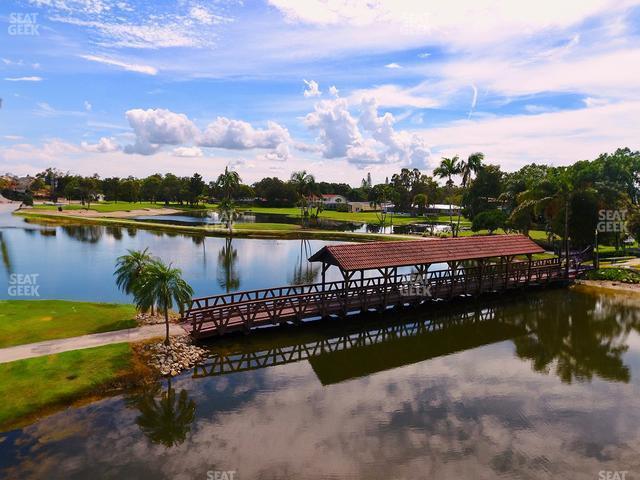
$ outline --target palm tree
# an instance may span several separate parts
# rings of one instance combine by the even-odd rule
[[[461,184],[463,191],[468,187],[473,175],[477,174],[483,167],[484,154],[480,152],[470,154],[467,161],[462,160],[459,164],[459,168],[461,177]],[[461,214],[461,209],[459,209],[456,229],[459,233]]]
[[[450,223],[453,237],[457,234],[453,226],[452,205],[452,191],[454,184],[452,176],[460,174],[460,169],[459,158],[457,155],[451,158],[442,158],[440,166],[434,169],[434,175],[440,178],[447,178],[446,185],[449,191],[449,201],[450,211],[449,209]]]
[[[304,170],[294,172],[291,174],[290,181],[295,187],[298,197],[298,202],[301,209],[301,214],[304,218],[308,206],[307,197],[312,191],[315,185],[315,177]]]
[[[116,277],[116,284],[119,290],[128,295],[133,293],[145,269],[153,260],[151,256],[148,252],[148,247],[141,251],[132,250],[128,250],[128,254],[118,257],[114,274]],[[151,304],[152,315],[154,306]]]
[[[219,175],[216,184],[223,194],[223,198],[228,199],[228,200],[232,198],[233,194],[241,183],[241,179],[238,173],[234,171],[229,171],[228,167],[225,167],[225,170],[223,174]]]
[[[136,285],[134,292],[134,296],[137,307],[143,311],[145,311],[155,305],[164,313],[166,331],[165,344],[169,346],[169,310],[174,306],[174,300],[180,309],[191,300],[193,293],[193,289],[182,277],[181,269],[173,268],[171,264],[166,265],[160,260],[153,260],[143,271],[143,273]]]
[[[229,234],[233,234],[233,222],[237,219],[239,215],[234,203],[233,200],[225,198],[226,199],[221,200],[218,206],[218,212],[219,212],[221,221],[225,222],[229,232]]]
[[[568,276],[569,266],[569,219],[572,196],[579,191],[575,188],[567,170],[559,170],[557,174],[536,184],[528,190],[521,192],[518,196],[518,200],[519,204],[512,214],[512,219],[516,217],[515,213],[526,215],[526,210],[531,211],[537,215],[543,214],[549,222],[557,222],[559,215],[563,216],[562,222],[563,236],[563,247],[565,259],[565,275]]]

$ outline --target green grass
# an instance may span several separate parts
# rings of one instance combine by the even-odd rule
[[[62,301],[58,300],[8,300],[0,302],[0,348],[23,344],[38,342],[46,340],[57,339],[129,328],[136,326],[135,308],[131,305]]]
[[[596,280],[617,281],[623,283],[637,284],[640,283],[640,275],[637,271],[621,268],[602,268],[597,270],[593,270],[586,273],[585,278],[589,280]]]
[[[0,426],[15,425],[19,419],[35,414],[47,407],[67,404],[106,385],[130,373],[131,369],[132,351],[130,345],[125,343],[111,345],[74,351],[0,364],[0,404]]]
[[[167,206],[162,202],[157,203],[145,202],[98,202],[91,204],[89,209],[97,212],[108,213],[119,211],[127,211],[145,209],[155,209],[168,208],[189,210],[206,208],[211,206],[206,206],[200,205],[196,207],[190,207],[186,205],[174,204],[170,204]],[[63,205],[62,209],[68,211],[88,209],[83,205],[74,203],[72,204]],[[57,210],[58,207],[54,205],[34,205],[33,210]]]
[[[325,210],[320,213],[319,218],[323,219],[350,222],[371,223],[379,224],[377,212],[359,212],[355,213],[349,212],[341,212],[330,210]],[[401,216],[388,214],[386,218],[388,223],[393,218],[393,225],[402,225],[435,221],[441,223],[449,223],[449,216],[434,217],[408,216]],[[275,215],[285,215],[290,217],[299,218],[301,217],[300,209],[295,207],[249,207],[239,209],[242,211],[250,211],[256,213]],[[461,221],[461,226],[469,226],[470,222],[462,216]],[[454,223],[458,219],[454,216]]]

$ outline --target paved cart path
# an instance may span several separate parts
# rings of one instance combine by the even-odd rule
[[[83,349],[124,342],[135,342],[165,336],[165,324],[158,324],[133,328],[61,339],[57,339],[34,343],[14,346],[0,349],[0,363],[4,363],[74,350]],[[186,331],[179,325],[170,324],[170,334],[174,336],[185,335]]]

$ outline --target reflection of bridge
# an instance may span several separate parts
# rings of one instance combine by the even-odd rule
[[[448,300],[461,296],[477,295],[567,280],[574,277],[579,270],[576,260],[569,263],[558,258],[534,260],[533,255],[544,250],[527,237],[519,235],[492,236],[438,239],[401,242],[380,242],[326,246],[308,260],[322,263],[322,283],[299,285],[238,292],[193,299],[184,311],[183,320],[194,337],[216,336],[235,331],[249,332],[253,328],[286,323],[299,323],[304,320],[374,310],[383,311],[392,306],[410,306],[438,300]],[[336,266],[344,276],[342,281],[325,282],[325,273],[330,266]],[[447,263],[448,269],[429,271],[431,266]],[[414,269],[409,279],[399,269]],[[380,276],[365,276],[366,271],[377,271]]]
[[[291,343],[282,340],[276,345],[243,349],[229,354],[219,352],[194,369],[194,377],[217,376],[308,360],[322,383],[329,384],[457,352],[509,339],[527,333],[525,329],[503,322],[499,317],[503,309],[479,308],[474,310],[463,310],[435,313],[434,318],[391,323],[376,321],[373,326],[369,323],[363,328],[361,322],[346,333],[335,334],[317,333],[321,338]]]

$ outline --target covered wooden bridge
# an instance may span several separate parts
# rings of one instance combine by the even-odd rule
[[[326,317],[373,310],[383,310],[396,306],[410,306],[428,302],[449,300],[455,297],[474,295],[566,280],[575,274],[577,268],[565,268],[560,258],[533,260],[532,256],[545,251],[529,238],[522,235],[500,235],[390,242],[376,242],[325,246],[308,259],[322,264],[322,282],[229,293],[193,299],[183,312],[184,325],[194,337],[216,336],[235,331],[249,331],[254,328]],[[342,280],[326,282],[326,271],[333,266],[340,270]]]

